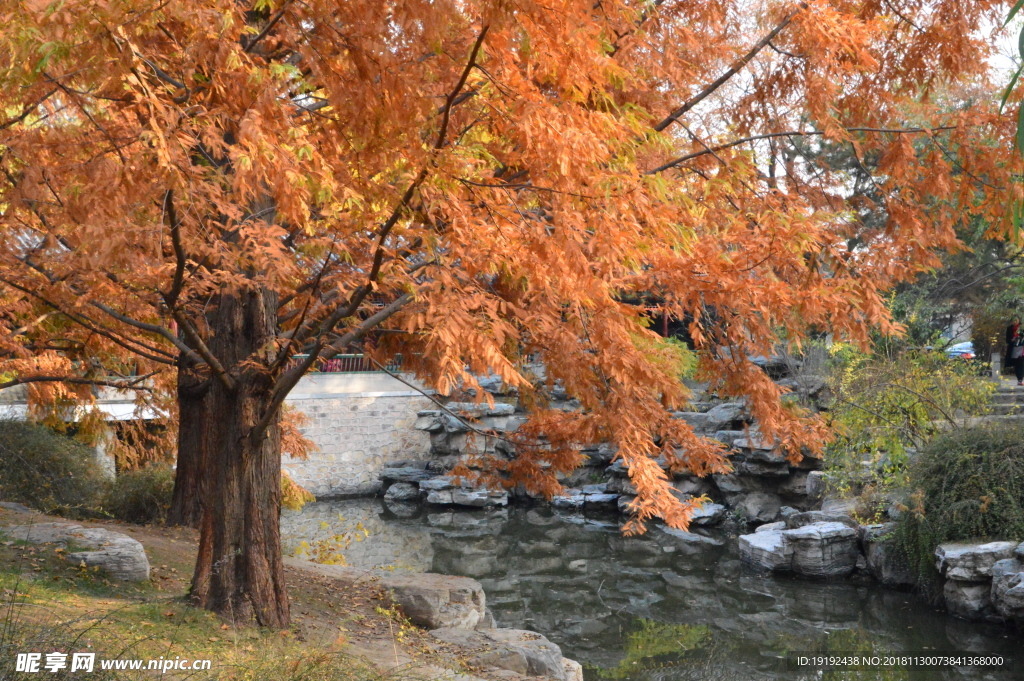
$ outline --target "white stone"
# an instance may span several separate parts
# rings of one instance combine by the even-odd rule
[[[808,525],[803,527],[782,532],[792,550],[792,570],[798,574],[815,577],[832,577],[847,576],[855,569],[859,552],[857,531],[841,523],[824,522]]]
[[[991,568],[998,561],[1013,557],[1017,544],[1013,542],[990,542],[986,543],[950,543],[940,544],[935,551],[937,569],[945,578],[967,582],[987,580],[991,578]]]
[[[566,667],[559,647],[540,634],[530,631],[514,629],[480,629],[474,632],[458,629],[443,628],[430,632],[433,637],[443,642],[467,648],[465,655],[471,665],[509,670],[525,676],[537,676],[548,677],[557,681],[566,681]]]
[[[786,572],[792,569],[793,551],[782,530],[776,530],[739,536],[739,551],[742,560],[758,567],[772,571]]]
[[[1004,559],[994,564],[991,569],[992,579],[990,598],[994,607],[1000,616],[1007,619],[1015,619],[1024,623],[1024,562],[1018,559]]]
[[[579,662],[563,657],[562,659],[563,667],[565,674],[564,681],[584,681],[583,668]]]
[[[83,563],[90,567],[98,567],[105,570],[115,579],[126,581],[144,581],[150,578],[150,565],[143,546],[136,540],[124,534],[100,528],[85,528],[79,525],[64,523],[41,523],[33,525],[14,526],[2,529],[3,533],[10,538],[35,544],[48,543],[81,546],[92,550],[67,553],[67,560],[73,564]]]
[[[755,529],[755,534],[758,533],[779,531],[787,529],[786,521],[776,521],[778,522],[764,524]]]

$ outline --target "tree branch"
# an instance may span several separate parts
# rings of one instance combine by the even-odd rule
[[[784,29],[790,24],[797,13],[808,7],[807,2],[801,1],[798,8],[787,14],[773,30],[759,41],[744,55],[732,63],[725,73],[687,101],[663,120],[653,127],[658,132],[662,131],[714,92],[743,68]]]
[[[54,382],[112,387],[124,390],[138,390],[152,392],[150,387],[135,385],[138,383],[153,376],[155,372],[127,381],[115,381],[99,379],[91,379],[78,377],[56,376],[33,376],[17,378],[0,383],[0,390],[19,385],[40,382]]]
[[[168,189],[165,193],[163,204],[164,211],[168,217],[172,246],[175,254],[176,264],[170,291],[163,296],[169,309],[174,309],[183,286],[186,263],[186,256],[181,242],[180,231],[180,224],[177,218],[173,200],[173,189]]]
[[[716,146],[682,156],[644,173],[646,175],[655,174],[672,168],[690,160],[709,154],[714,155],[723,150],[753,141],[782,137],[807,136],[821,136],[827,134],[823,131],[813,130],[809,131],[791,131],[759,134],[735,140]],[[846,128],[847,132],[908,134],[931,133],[955,129],[959,126],[940,126],[935,128],[878,128],[860,127]]]
[[[318,359],[329,359],[343,351],[350,345],[364,337],[368,332],[388,319],[414,299],[412,294],[404,293],[391,303],[366,319],[353,329],[341,337],[337,342],[325,347],[323,337],[319,340],[315,349],[297,366],[283,373],[278,379],[273,390],[274,395],[267,410],[254,428],[250,431],[250,435],[259,434],[267,428],[289,393],[301,378]]]

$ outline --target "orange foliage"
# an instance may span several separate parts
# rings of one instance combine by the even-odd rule
[[[558,491],[552,473],[576,466],[580,442],[613,441],[640,493],[636,529],[654,516],[684,527],[690,510],[676,501],[657,457],[699,473],[724,469],[721,451],[667,411],[686,404],[687,392],[652,347],[644,309],[627,301],[653,295],[667,314],[688,321],[703,375],[721,395],[745,396],[763,431],[798,456],[800,447],[819,448],[825,436],[823,423],[780,406],[778,387],[748,359],[823,329],[862,344],[873,326],[893,333],[882,292],[937,263],[936,250],[958,248],[954,226],[971,215],[1002,229],[1020,162],[1009,158],[1012,118],[996,115],[983,76],[1005,5],[993,0],[711,0],[388,1],[270,0],[251,7],[233,0],[67,0],[0,4],[0,277],[7,306],[0,331],[10,364],[2,370],[23,379],[69,370],[67,338],[98,358],[133,357],[135,376],[156,372],[169,385],[179,356],[226,386],[259,375],[270,380],[273,413],[306,367],[288,368],[285,360],[300,350],[324,359],[372,336],[370,351],[381,360],[395,351],[443,393],[476,385],[472,374],[492,371],[541,408],[523,363],[533,353],[583,406],[580,414],[538,409],[523,437],[545,439],[546,446],[525,446],[503,471],[537,491]],[[205,310],[220,294],[254,289],[277,306],[277,342],[227,367],[209,351]],[[849,177],[810,152],[821,139],[849,146],[873,173],[873,200],[849,204]],[[882,228],[861,220],[867,210],[887,214]],[[57,310],[60,324],[22,325]]]

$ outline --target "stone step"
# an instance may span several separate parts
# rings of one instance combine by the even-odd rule
[[[1024,404],[1024,390],[1019,390],[1014,392],[1006,391],[999,391],[993,394],[990,399],[990,402],[994,404]]]
[[[1001,404],[997,403],[991,405],[990,415],[996,416],[1018,415],[1016,414],[1024,415],[1024,403],[1005,403]]]
[[[969,418],[964,425],[967,427],[976,427],[988,424],[1024,424],[1024,413],[1001,415],[991,415]]]

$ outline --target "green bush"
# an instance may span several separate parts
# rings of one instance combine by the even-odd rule
[[[120,473],[103,500],[103,509],[118,520],[141,524],[164,521],[171,504],[174,481],[174,471],[169,465],[151,465],[140,469]]]
[[[862,486],[869,485],[881,500],[891,491],[905,488],[909,481],[908,465],[912,453],[943,432],[964,427],[970,418],[987,413],[994,384],[978,376],[969,363],[951,360],[939,352],[911,349],[893,353],[864,354],[849,346],[835,345],[832,349],[829,386],[834,398],[829,414],[836,436],[826,451],[825,463],[836,490],[844,495],[859,492]]]
[[[14,420],[0,420],[0,499],[24,504],[43,512],[74,516],[86,514],[95,507],[108,483],[96,460],[92,449],[74,440],[40,425]]]
[[[961,429],[936,438],[923,448],[908,469],[910,499],[908,508],[900,517],[894,538],[917,575],[921,588],[934,595],[939,586],[934,563],[934,552],[939,543],[962,540],[1024,540],[1024,426],[1003,424]]]

